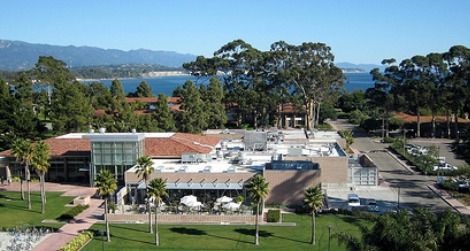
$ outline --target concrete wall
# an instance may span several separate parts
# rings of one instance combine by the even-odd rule
[[[327,183],[344,184],[348,182],[348,157],[307,157],[303,156],[295,157],[288,156],[283,159],[288,160],[309,160],[315,163],[318,163],[321,170],[321,174],[320,183]]]
[[[172,224],[182,224],[180,223],[189,224],[249,224],[251,225],[255,223],[255,215],[241,215],[236,214],[232,215],[223,215],[225,214],[218,215],[196,214],[159,214],[158,219],[159,223]],[[109,221],[114,222],[128,223],[143,222],[148,222],[148,214],[108,214]],[[262,217],[259,218],[262,220]],[[153,215],[152,218],[153,221]]]
[[[266,200],[266,204],[275,204],[296,205],[303,204],[304,194],[305,189],[320,183],[320,170],[265,170],[264,175],[269,185],[269,189],[270,191]]]

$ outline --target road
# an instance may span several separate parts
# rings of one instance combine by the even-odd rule
[[[343,120],[329,121],[338,130],[349,129],[353,131],[354,141],[352,147],[362,152],[367,153],[370,158],[375,162],[379,170],[379,174],[382,178],[389,186],[400,190],[400,208],[410,208],[423,207],[438,211],[446,210],[450,208],[445,202],[426,186],[434,181],[434,177],[412,174],[397,161],[385,151],[387,144],[378,143],[378,139],[370,138],[367,133],[359,128],[355,127]]]

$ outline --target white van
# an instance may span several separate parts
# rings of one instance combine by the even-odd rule
[[[357,207],[355,206],[360,206],[360,199],[358,195],[356,194],[348,194],[348,206]]]

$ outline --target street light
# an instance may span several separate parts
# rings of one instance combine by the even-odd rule
[[[331,229],[332,227],[329,223],[328,228],[328,251],[330,251],[331,245]]]
[[[400,187],[398,184],[398,190],[397,205],[397,212],[400,212]]]

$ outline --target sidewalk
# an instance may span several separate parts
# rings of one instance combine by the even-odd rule
[[[437,188],[433,185],[432,184],[427,186],[440,197],[448,204],[457,211],[461,214],[466,215],[470,215],[470,208],[466,206],[456,199],[454,198],[444,190]]]
[[[63,192],[62,196],[84,196],[88,195],[91,196],[95,194],[96,188],[86,186],[82,186],[66,184],[61,184],[57,183],[45,182],[45,188],[46,192]],[[21,191],[21,182],[14,182],[9,185],[5,184],[0,185],[0,191]],[[31,191],[40,191],[40,182],[31,182]],[[24,191],[26,191],[27,187],[26,183],[24,183],[23,186]]]
[[[102,203],[103,201],[99,199],[91,199],[90,201],[89,208],[77,216],[75,217],[75,221],[67,224],[60,228],[59,231],[50,235],[32,250],[34,251],[49,251],[58,250],[69,242],[77,235],[82,231],[89,229],[90,227],[101,219],[103,213],[102,209],[98,208]]]

